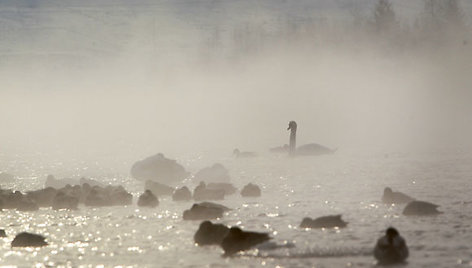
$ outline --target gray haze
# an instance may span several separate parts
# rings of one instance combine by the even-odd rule
[[[271,147],[288,143],[287,123],[295,119],[299,124],[298,144],[313,142],[339,148],[339,152],[356,150],[377,151],[434,150],[446,148],[470,148],[472,133],[472,41],[470,28],[464,31],[446,31],[432,42],[416,32],[415,24],[427,17],[423,10],[423,1],[393,1],[398,29],[411,31],[408,40],[394,31],[383,34],[372,30],[374,1],[192,1],[98,1],[0,1],[0,101],[0,148],[5,152],[62,152],[82,155],[107,154],[140,157],[162,151],[174,156],[180,153],[215,151],[231,154],[234,148],[265,152]],[[471,3],[463,0],[464,23],[470,25]]]

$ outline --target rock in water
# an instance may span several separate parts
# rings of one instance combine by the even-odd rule
[[[347,222],[346,222],[341,219],[341,215],[332,215],[328,216],[325,216],[314,219],[308,218],[308,217],[303,219],[300,225],[301,228],[343,228],[347,226]]]
[[[164,183],[168,183],[177,182],[182,180],[189,176],[189,172],[185,171],[184,167],[177,163],[176,160],[169,159],[164,157],[164,155],[159,153],[153,156],[147,158],[143,160],[137,162],[132,166],[131,171],[131,175],[135,178],[139,180],[150,180],[159,182]]]
[[[7,237],[6,233],[4,229],[0,229],[0,237]]]
[[[229,232],[223,240],[221,246],[224,250],[226,256],[234,254],[240,251],[246,250],[251,248],[256,245],[262,243],[271,239],[267,233],[250,232],[246,232],[237,227],[232,227]]]
[[[46,243],[45,241],[45,237],[35,234],[25,232],[21,232],[23,233],[18,234],[11,243],[12,248],[13,247],[40,247],[48,245],[47,241]]]
[[[203,221],[200,225],[197,231],[194,236],[194,240],[199,246],[210,245],[220,245],[224,238],[229,232],[229,228],[222,224],[214,224],[209,221]]]

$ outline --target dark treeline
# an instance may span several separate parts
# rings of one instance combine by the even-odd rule
[[[468,25],[466,13],[459,0],[424,0],[422,10],[413,18],[402,21],[396,13],[394,1],[388,0],[376,0],[374,7],[370,10],[363,12],[354,4],[349,12],[351,17],[343,20],[336,20],[323,17],[312,17],[296,18],[287,16],[275,19],[274,25],[267,24],[266,21],[254,21],[246,22],[236,25],[231,29],[226,29],[216,26],[208,33],[202,47],[204,57],[227,56],[235,58],[254,55],[271,48],[289,45],[302,46],[310,49],[331,47],[354,48],[375,48],[390,51],[399,51],[441,47],[453,45],[468,46],[470,41],[471,33],[470,25]]]

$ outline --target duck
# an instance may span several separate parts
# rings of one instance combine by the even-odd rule
[[[439,206],[435,204],[423,201],[418,201],[414,200],[416,201],[409,202],[404,209],[402,213],[403,215],[410,216],[418,216],[435,215],[443,213],[437,210]]]
[[[221,245],[224,238],[228,233],[230,229],[226,225],[220,224],[214,224],[210,221],[203,221],[200,225],[197,231],[194,236],[194,240],[199,246],[212,245]]]
[[[386,265],[400,263],[404,262],[409,256],[409,251],[406,242],[404,238],[400,236],[399,232],[393,227],[389,227],[386,231],[385,235],[378,239],[374,249],[374,256],[378,261],[379,265]]]
[[[241,196],[246,197],[260,197],[261,195],[261,191],[260,187],[254,184],[250,183],[246,185],[245,185],[241,191]]]
[[[386,204],[399,204],[408,203],[415,200],[415,199],[401,192],[393,192],[391,188],[390,187],[386,187],[384,190],[384,192],[382,198],[382,202]]]
[[[237,227],[231,227],[228,233],[224,238],[221,245],[224,251],[224,256],[230,256],[240,251],[243,251],[251,248],[257,245],[266,241],[270,240],[271,238],[268,233],[264,233],[244,231]]]
[[[250,152],[244,151],[243,152],[236,148],[236,149],[233,150],[233,155],[237,158],[250,158],[255,157],[258,155],[254,152]]]
[[[334,153],[337,149],[331,149],[319,144],[313,143],[307,144],[297,147],[296,146],[296,141],[297,123],[294,121],[290,121],[287,130],[290,130],[289,148],[288,149],[289,155],[294,156],[300,156],[319,155],[330,154]]]
[[[330,215],[328,216],[324,216],[314,219],[314,220],[308,217],[305,217],[302,221],[300,225],[301,228],[342,228],[346,227],[348,222],[343,221],[341,218],[342,215]]]
[[[221,208],[212,206],[208,206],[200,204],[193,204],[193,205],[190,210],[185,210],[183,213],[183,219],[186,220],[209,220],[213,219],[222,218],[223,216],[224,210]]]
[[[140,207],[148,207],[153,208],[158,206],[159,205],[159,201],[157,197],[149,190],[145,190],[145,192],[140,196],[139,197],[137,204]]]
[[[22,232],[15,236],[15,237],[11,243],[11,247],[40,247],[48,245],[49,244],[45,241],[45,237],[41,235],[26,232]]]
[[[192,194],[186,185],[182,187],[175,190],[172,196],[172,200],[175,201],[188,201],[192,199]]]

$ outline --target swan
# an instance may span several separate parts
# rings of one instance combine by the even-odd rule
[[[300,146],[297,149],[296,145],[296,141],[297,123],[294,121],[290,121],[287,130],[290,130],[289,148],[288,149],[290,155],[315,155],[330,154],[335,152],[336,150],[337,149],[333,150],[324,146],[314,143],[307,144]]]
[[[386,230],[386,235],[378,239],[377,243],[374,249],[374,257],[378,260],[380,265],[385,265],[404,262],[409,255],[409,251],[405,241],[403,237],[401,237],[396,229],[391,227]]]

